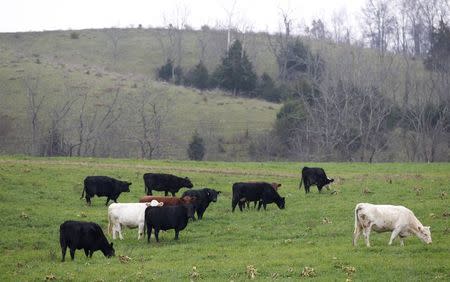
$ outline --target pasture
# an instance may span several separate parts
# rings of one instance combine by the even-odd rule
[[[450,190],[450,163],[427,164],[303,163],[245,163],[129,160],[125,159],[59,158],[0,157],[0,210],[2,227],[0,231],[0,277],[2,281],[58,280],[113,281],[156,280],[164,281],[213,280],[223,281],[266,280],[311,279],[317,281],[408,281],[450,280],[450,274]],[[83,179],[88,175],[106,175],[132,182],[130,193],[124,193],[119,197],[118,202],[136,202],[145,193],[142,175],[147,172],[161,172],[190,177],[195,188],[207,187],[222,191],[217,202],[210,205],[201,221],[190,222],[185,230],[180,232],[180,241],[173,241],[174,231],[161,232],[158,245],[153,236],[149,245],[145,240],[137,241],[137,229],[124,229],[124,241],[114,240],[116,257],[107,260],[99,250],[88,260],[82,250],[77,250],[74,262],[69,259],[62,263],[59,242],[59,225],[68,219],[93,221],[101,225],[106,235],[107,223],[107,211],[104,198],[93,197],[91,207],[86,206],[84,199],[80,200]],[[401,204],[411,209],[423,224],[431,226],[433,245],[425,245],[417,237],[408,237],[403,248],[397,239],[391,247],[387,245],[390,233],[371,233],[372,248],[366,248],[362,238],[356,248],[351,245],[354,222],[353,209],[358,202]],[[273,204],[268,205],[267,211],[248,210],[231,212],[231,186],[235,181],[257,180],[283,183],[278,193],[286,199],[286,209],[280,210]],[[298,189],[300,168],[305,165],[323,167],[329,177],[335,178],[335,183],[321,194],[312,186],[310,195]]]

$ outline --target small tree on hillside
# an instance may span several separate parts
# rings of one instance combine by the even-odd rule
[[[207,68],[205,66],[201,60],[195,67],[189,70],[184,79],[186,85],[195,87],[196,88],[203,90],[208,88],[209,84],[209,76]]]
[[[168,59],[164,65],[157,69],[157,74],[158,78],[165,81],[172,82],[176,84],[180,84],[182,79],[182,69],[180,66],[174,67],[172,59]]]
[[[205,147],[204,143],[203,138],[200,137],[197,131],[193,133],[193,135],[187,151],[189,159],[199,161],[203,159],[205,152]]]
[[[242,46],[239,40],[236,40],[229,49],[225,57],[222,58],[222,63],[218,66],[213,75],[213,79],[216,85],[220,87],[233,92],[233,94],[237,94],[241,92],[245,92],[249,93],[255,88],[256,82],[256,75],[245,51],[243,51]]]

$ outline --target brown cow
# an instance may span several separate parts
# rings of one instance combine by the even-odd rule
[[[140,198],[139,202],[141,203],[150,202],[153,200],[164,203],[164,206],[173,206],[180,205],[193,204],[197,198],[189,196],[185,196],[181,198],[174,197],[154,196],[144,196]]]
[[[278,191],[279,187],[280,187],[283,185],[279,183],[271,182],[273,183],[268,183],[275,189],[273,190]],[[250,208],[249,203],[250,205],[250,201],[245,201],[246,205],[248,209]],[[250,181],[247,183],[262,183],[259,181]],[[256,208],[257,201],[254,201],[254,208]]]

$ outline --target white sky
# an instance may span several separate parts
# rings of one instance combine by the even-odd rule
[[[236,2],[232,19],[232,24],[241,28],[245,25],[255,31],[279,31],[280,10],[288,11],[294,21],[294,27],[305,23],[310,25],[312,19],[319,18],[329,22],[334,11],[345,11],[348,24],[354,24],[365,0],[235,0],[130,0],[124,1],[112,0],[5,0],[0,4],[0,32],[32,31],[55,30],[119,27],[137,27],[140,23],[144,27],[166,26],[169,22],[174,24],[175,19],[187,14],[187,23],[196,29],[205,24],[212,27],[218,24],[226,25],[228,16],[226,11],[231,10],[234,1]],[[177,11],[180,16],[176,17]]]

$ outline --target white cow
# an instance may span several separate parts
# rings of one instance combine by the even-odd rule
[[[403,237],[414,234],[423,241],[428,244],[432,243],[430,228],[429,226],[423,226],[419,220],[415,216],[411,210],[403,206],[385,205],[376,205],[368,203],[358,203],[355,208],[355,227],[353,239],[353,244],[355,247],[361,231],[363,231],[367,247],[370,247],[369,237],[371,230],[378,232],[383,232],[392,231],[389,243],[389,246],[398,235],[400,238],[400,244],[404,246]]]
[[[123,240],[122,230],[122,226],[126,226],[129,228],[134,228],[138,227],[138,241],[144,233],[145,217],[145,210],[149,205],[154,206],[162,206],[163,203],[160,203],[156,201],[153,201],[149,203],[115,203],[111,204],[108,208],[108,233],[112,235],[113,239],[116,239],[116,233],[118,233],[121,240]]]

